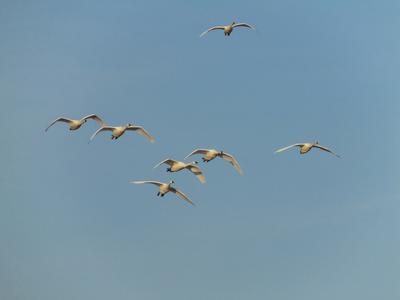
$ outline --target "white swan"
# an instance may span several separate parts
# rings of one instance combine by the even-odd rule
[[[205,183],[205,177],[203,174],[201,169],[197,166],[198,162],[194,161],[190,163],[186,163],[170,159],[169,158],[164,160],[157,164],[154,168],[156,168],[162,164],[166,164],[170,166],[171,167],[167,168],[167,172],[177,172],[186,169],[195,174],[201,183]]]
[[[94,114],[90,114],[80,119],[71,119],[63,117],[60,117],[53,121],[45,130],[47,132],[48,129],[56,123],[59,122],[63,122],[69,124],[70,127],[69,130],[76,130],[80,128],[83,124],[87,122],[88,119],[92,119],[96,121],[100,126],[104,126],[105,124],[101,118]]]
[[[90,140],[93,140],[95,136],[99,133],[103,131],[111,131],[112,133],[111,139],[117,139],[125,133],[125,131],[134,131],[139,134],[145,137],[151,142],[153,143],[155,139],[142,127],[140,126],[135,126],[131,124],[126,124],[128,125],[115,127],[113,126],[103,126],[96,131],[91,137]]]
[[[169,183],[164,183],[156,181],[133,181],[130,183],[139,184],[151,184],[155,185],[159,187],[159,191],[156,196],[160,196],[162,197],[169,192],[173,192],[174,193],[182,199],[193,205],[195,205],[184,193],[173,187],[172,188],[172,184],[174,184],[174,181],[170,181]]]
[[[242,175],[243,173],[240,166],[238,162],[232,155],[227,153],[223,151],[212,149],[197,149],[193,151],[189,154],[189,155],[185,157],[185,159],[193,155],[198,154],[202,154],[205,156],[202,158],[203,162],[208,162],[212,160],[217,157],[220,157],[227,161],[229,161],[238,172]]]
[[[244,27],[249,28],[255,30],[255,28],[250,25],[246,23],[240,23],[232,22],[231,24],[223,26],[215,26],[208,29],[199,36],[202,37],[209,32],[215,30],[223,30],[225,36],[230,36],[234,28],[239,27]]]
[[[313,143],[298,143],[279,149],[274,152],[277,153],[282,152],[291,148],[298,147],[300,148],[300,154],[305,154],[309,152],[312,148],[317,148],[330,153],[339,158],[341,157],[326,147],[320,145],[317,140],[317,142]]]

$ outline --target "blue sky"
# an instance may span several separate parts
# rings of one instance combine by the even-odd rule
[[[396,1],[287,1],[3,1],[0,5],[0,86],[2,139],[0,185],[0,295],[2,299],[142,299],[300,299],[399,299],[400,293],[399,149],[400,107],[400,41],[398,37],[400,3]],[[208,182],[202,186],[193,175],[185,173],[168,174],[163,167],[153,170],[154,164],[167,157],[182,159],[196,147],[223,149],[237,157],[245,173],[241,176],[226,162],[217,159],[202,167]],[[44,133],[46,126],[59,115],[77,118],[95,112],[112,125],[131,123],[142,125],[156,137],[156,144],[150,144],[142,137],[128,133],[115,142],[105,133],[88,145],[87,140],[97,127],[92,121],[73,133],[60,123]],[[153,187],[131,185],[129,180],[175,180],[177,186],[190,196],[198,206],[192,207],[171,195],[159,199]],[[317,150],[301,157],[295,150],[277,155],[273,151],[291,143],[316,140],[339,153],[343,160]],[[257,28],[256,32],[238,29],[228,39],[220,32],[213,32],[200,40],[199,34],[210,26],[235,21],[249,22]]]

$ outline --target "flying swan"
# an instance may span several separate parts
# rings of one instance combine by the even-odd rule
[[[225,152],[213,149],[197,149],[193,151],[189,154],[189,155],[185,157],[185,159],[193,155],[198,154],[203,154],[203,159],[202,157],[203,162],[208,162],[216,158],[216,157],[220,157],[227,161],[229,161],[238,172],[242,175],[243,173],[239,164],[237,160],[231,155]]]
[[[255,30],[255,28],[250,25],[246,23],[240,23],[232,22],[231,24],[223,26],[215,26],[208,29],[199,36],[202,37],[208,33],[209,32],[215,30],[223,30],[225,36],[230,36],[234,28],[239,27],[244,27]]]
[[[75,120],[77,119],[71,119],[63,117],[60,117],[53,121],[45,130],[47,132],[49,128],[58,122],[62,122],[66,123],[70,126],[69,130],[76,130],[80,128],[83,124],[87,122],[88,119],[92,119],[96,121],[100,126],[104,126],[105,124],[101,118],[94,114],[91,114],[86,116],[81,119]]]
[[[133,181],[130,183],[139,184],[152,184],[158,186],[159,190],[159,191],[156,196],[160,196],[162,197],[169,192],[173,192],[174,193],[182,199],[193,205],[195,205],[184,193],[177,189],[171,186],[174,184],[174,181],[170,181],[169,183],[164,183],[156,181]]]
[[[193,173],[198,178],[201,183],[205,183],[205,177],[203,174],[201,169],[197,166],[198,162],[194,161],[190,163],[186,163],[170,159],[169,158],[164,160],[157,164],[154,168],[156,168],[162,164],[166,164],[170,166],[171,167],[167,168],[167,172],[177,172],[186,169]]]
[[[317,148],[324,151],[328,152],[339,158],[340,158],[340,156],[336,154],[328,148],[320,145],[317,140],[317,142],[313,143],[298,143],[279,149],[274,152],[277,153],[285,151],[291,148],[298,147],[299,147],[300,151],[300,154],[305,154],[309,152],[312,148]]]
[[[117,139],[121,136],[127,131],[134,131],[139,134],[145,137],[151,142],[153,143],[155,139],[142,127],[140,126],[136,126],[129,123],[128,125],[115,127],[113,126],[103,126],[96,131],[91,137],[90,140],[93,140],[95,136],[99,133],[103,131],[111,131],[112,133],[111,139]]]

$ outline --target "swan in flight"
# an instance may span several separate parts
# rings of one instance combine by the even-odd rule
[[[180,171],[184,169],[187,169],[194,174],[198,178],[201,183],[205,183],[205,177],[203,174],[201,169],[197,166],[198,162],[194,161],[190,163],[186,163],[170,159],[169,158],[164,160],[157,164],[154,168],[156,168],[162,164],[166,164],[170,166],[171,167],[167,168],[167,172],[176,172]]]
[[[238,172],[242,175],[243,173],[239,164],[237,160],[231,155],[223,151],[221,151],[213,149],[197,149],[193,151],[192,151],[189,155],[185,157],[185,159],[191,156],[196,154],[200,154],[204,155],[202,159],[204,163],[205,162],[208,162],[212,160],[217,157],[220,157],[227,161],[229,161]]]
[[[255,28],[250,25],[246,23],[240,23],[232,22],[231,24],[223,26],[215,26],[208,29],[199,36],[202,37],[209,32],[215,30],[223,30],[225,36],[230,36],[234,28],[239,27],[244,27],[255,30]]]
[[[112,133],[111,139],[117,139],[125,133],[125,131],[134,131],[139,134],[145,137],[151,142],[153,143],[155,139],[142,127],[140,126],[136,126],[129,123],[128,125],[115,127],[113,126],[103,126],[96,131],[91,137],[90,140],[93,140],[95,136],[99,133],[103,131],[111,131]]]
[[[317,142],[313,143],[298,143],[279,149],[274,152],[277,153],[282,152],[291,148],[298,147],[299,147],[300,151],[300,154],[305,154],[309,152],[312,148],[317,148],[324,151],[328,152],[339,158],[341,157],[326,147],[320,145],[317,140]]]
[[[174,181],[170,181],[169,183],[164,183],[156,181],[133,181],[130,183],[139,184],[152,184],[158,186],[159,190],[159,191],[156,196],[160,196],[162,197],[169,192],[173,192],[174,193],[182,199],[193,205],[195,205],[184,193],[177,189],[171,186],[174,184]]]
[[[87,122],[88,119],[92,119],[96,121],[100,126],[104,126],[105,124],[101,118],[94,114],[91,114],[86,116],[81,119],[75,120],[77,119],[71,119],[63,117],[60,117],[53,121],[45,130],[47,132],[48,129],[56,123],[58,122],[62,122],[66,123],[70,126],[69,130],[76,130],[80,128],[83,124]]]

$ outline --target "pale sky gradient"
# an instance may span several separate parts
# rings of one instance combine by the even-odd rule
[[[0,239],[0,298],[10,300],[106,300],[110,299],[165,300],[273,299],[277,300],[400,299],[400,134],[400,4],[399,0],[367,1],[301,1],[297,0],[251,1],[20,1],[3,0],[0,5],[0,123],[3,134],[0,150]],[[157,162],[168,157],[181,160],[196,147],[217,148],[236,155],[245,174],[241,177],[227,162],[216,160],[202,166],[208,181],[204,186],[189,173],[166,174],[165,167],[151,169]],[[59,115],[78,118],[90,113],[97,113],[112,125],[135,123],[142,125],[156,137],[156,144],[150,144],[143,137],[128,133],[116,141],[111,141],[109,133],[99,135],[88,145],[88,139],[98,126],[89,122],[77,132],[70,132],[64,124],[58,124],[45,133],[46,126]],[[192,207],[172,195],[157,199],[155,187],[131,185],[129,180],[173,180],[198,206]],[[294,150],[279,154],[272,153],[278,148],[297,142],[317,140],[342,155],[342,159],[315,150],[302,157]],[[210,26],[229,23],[235,20],[255,25],[257,32],[239,28],[227,39],[222,32],[213,32],[200,39],[198,35]]]

